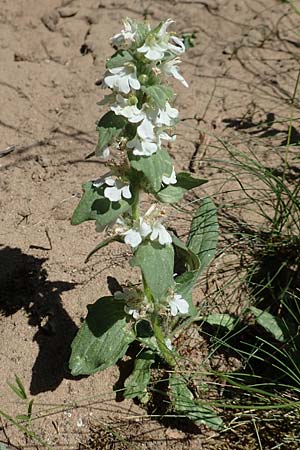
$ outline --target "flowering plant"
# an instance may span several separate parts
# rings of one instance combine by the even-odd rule
[[[99,104],[108,106],[109,110],[96,124],[99,137],[95,155],[105,161],[109,171],[104,175],[83,185],[84,194],[72,217],[72,224],[79,224],[87,220],[95,220],[97,230],[106,232],[107,236],[88,257],[96,251],[114,241],[128,245],[132,252],[131,265],[141,269],[141,282],[139,286],[127,285],[89,306],[87,318],[73,341],[70,368],[73,375],[91,374],[111,366],[124,356],[130,344],[137,341],[140,347],[134,363],[133,371],[125,383],[124,396],[128,398],[138,397],[143,403],[149,399],[151,368],[160,364],[169,369],[169,397],[174,409],[198,423],[206,423],[218,429],[220,420],[212,410],[197,403],[189,387],[189,380],[183,377],[180,359],[173,342],[179,327],[191,322],[198,315],[192,300],[192,290],[201,272],[213,257],[217,239],[216,209],[209,198],[204,198],[192,221],[187,243],[183,242],[168,228],[161,204],[174,204],[181,200],[187,191],[203,184],[205,180],[195,178],[184,172],[176,173],[170,156],[162,142],[175,140],[174,129],[180,113],[172,105],[174,94],[170,86],[165,84],[165,77],[172,76],[188,88],[187,83],[179,71],[179,57],[185,50],[182,40],[168,30],[173,21],[169,19],[152,28],[147,22],[139,23],[126,18],[123,30],[112,38],[112,44],[116,51],[106,64],[103,87],[112,90]],[[141,212],[139,203],[144,192],[155,200],[147,211]]]

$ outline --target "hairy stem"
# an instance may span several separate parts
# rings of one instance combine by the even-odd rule
[[[177,364],[176,363],[173,352],[166,346],[165,342],[165,338],[163,333],[161,324],[161,320],[157,312],[154,311],[153,315],[152,316],[151,322],[155,337],[160,351],[163,357],[168,364],[172,367],[173,367]]]

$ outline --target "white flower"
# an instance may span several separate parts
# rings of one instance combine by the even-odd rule
[[[137,51],[144,54],[146,58],[152,61],[158,61],[164,58],[166,52],[170,52],[177,55],[182,53],[185,51],[185,47],[183,43],[180,39],[175,36],[171,36],[166,30],[170,24],[174,23],[174,20],[168,19],[164,22],[163,22],[158,30],[148,34],[145,41],[144,45],[138,48]]]
[[[156,125],[160,127],[160,126],[165,125],[169,127],[173,125],[176,118],[177,120],[179,113],[177,109],[171,107],[171,105],[167,101],[164,109],[159,109],[158,112],[156,120]]]
[[[165,185],[176,184],[177,182],[176,173],[174,168],[173,166],[172,172],[170,176],[163,175],[162,180],[162,181]]]
[[[185,52],[185,46],[182,40],[175,36],[171,36],[171,38],[170,39],[174,41],[175,45],[170,43],[168,43],[168,49],[172,52],[176,54],[181,54]]]
[[[112,45],[118,46],[123,44],[127,41],[129,41],[133,42],[135,38],[135,35],[137,30],[137,26],[136,22],[135,22],[129,18],[127,18],[123,20],[124,28],[121,32],[115,35],[111,38]]]
[[[168,298],[168,302],[170,307],[171,312],[170,310],[172,316],[176,316],[179,313],[183,314],[187,314],[189,310],[189,305],[187,301],[179,294],[175,294]]]
[[[178,59],[180,58],[175,58],[175,59],[164,62],[159,65],[159,69],[165,74],[167,75],[171,75],[176,79],[182,83],[185,87],[188,87],[188,84],[178,70],[178,65],[182,62]]]
[[[150,120],[146,116],[142,123],[138,127],[136,136],[132,140],[127,143],[128,148],[133,148],[133,154],[137,156],[150,156],[156,152],[158,148],[156,141],[157,139],[154,132],[154,128]]]
[[[146,39],[146,41],[144,45],[137,50],[138,52],[143,53],[144,53],[145,57],[150,60],[153,61],[161,60],[164,56],[166,49],[167,51],[167,46],[162,42],[157,42],[155,35],[149,35]]]
[[[172,238],[171,236],[166,229],[161,223],[157,221],[152,226],[152,232],[150,236],[150,240],[153,241],[157,239],[158,239],[160,245],[168,245],[172,243]]]
[[[108,69],[107,74],[104,79],[104,84],[110,88],[127,94],[130,92],[131,88],[136,90],[140,89],[140,83],[137,78],[136,73],[136,66],[132,63],[125,63],[124,66]]]
[[[124,242],[129,245],[133,248],[136,248],[142,241],[142,240],[150,234],[152,230],[150,225],[145,222],[143,218],[139,218],[139,226],[136,228],[131,229],[125,232],[125,235]]]
[[[128,199],[132,198],[132,194],[131,194],[129,185],[128,185],[124,183],[119,179],[113,179],[112,177],[108,177],[106,178],[105,179],[105,183],[108,187],[107,186],[104,190],[104,197],[108,198],[111,202],[115,202],[121,200],[122,197]]]
[[[125,314],[132,315],[135,320],[137,320],[140,316],[140,311],[137,309],[135,309],[129,306],[125,305],[124,307],[124,311],[127,313]]]
[[[116,102],[111,106],[111,110],[117,115],[121,115],[125,117],[132,123],[137,123],[142,121],[145,117],[145,112],[137,108],[136,104],[137,100],[135,96],[130,96],[128,99],[118,94],[116,96]]]
[[[127,143],[128,148],[132,148],[133,150],[133,154],[136,156],[150,156],[156,152],[158,148],[156,143],[149,141],[141,139],[140,139],[137,134],[132,140]]]

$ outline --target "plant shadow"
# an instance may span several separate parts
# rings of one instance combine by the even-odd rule
[[[38,258],[24,253],[18,248],[0,247],[0,283],[1,287],[0,310],[0,315],[7,317],[13,315],[20,310],[24,310],[27,315],[29,325],[38,328],[33,338],[39,346],[39,352],[33,367],[30,388],[30,392],[33,396],[38,393],[56,389],[64,378],[71,378],[67,368],[67,362],[69,358],[71,343],[77,331],[77,327],[63,307],[61,297],[62,292],[74,289],[75,283],[60,281],[49,281],[47,271],[43,266],[47,258]]]

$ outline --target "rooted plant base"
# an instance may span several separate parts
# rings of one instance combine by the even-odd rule
[[[129,15],[139,20],[146,14],[155,23],[171,16],[176,18],[178,32],[197,31],[196,47],[190,49],[185,56],[185,77],[191,86],[187,92],[183,86],[176,101],[183,120],[176,145],[170,144],[170,150],[177,170],[190,169],[200,177],[210,178],[213,169],[200,161],[207,156],[221,158],[220,150],[215,148],[211,133],[228,138],[236,145],[255,142],[255,149],[265,156],[266,164],[270,162],[268,144],[283,145],[287,138],[287,124],[275,120],[289,117],[289,105],[295,82],[298,30],[293,25],[298,19],[288,5],[275,0],[242,2],[216,0],[207,6],[198,2],[168,2],[156,0],[151,2],[82,0],[66,1],[0,0],[0,89],[2,104],[0,115],[1,142],[0,155],[1,220],[0,237],[0,268],[1,300],[0,337],[2,345],[0,374],[1,410],[14,417],[26,413],[26,408],[9,388],[7,382],[14,382],[14,372],[20,377],[34,401],[32,417],[42,416],[31,424],[39,436],[55,448],[93,448],[91,431],[97,423],[125,420],[145,414],[145,410],[128,401],[117,403],[110,390],[120,376],[116,367],[89,378],[72,379],[66,369],[70,343],[86,312],[86,303],[108,294],[107,281],[113,266],[118,273],[118,281],[126,281],[129,276],[123,248],[115,244],[90,264],[84,265],[85,256],[100,241],[92,226],[71,227],[69,219],[81,193],[80,183],[100,175],[104,168],[96,161],[83,159],[94,150],[97,138],[93,124],[100,115],[96,103],[103,96],[95,85],[111,52],[107,38],[119,31],[122,17]],[[160,448],[195,449],[259,448],[255,432],[245,433],[241,427],[236,427],[237,438],[201,430],[201,434],[194,436],[153,423],[147,438],[148,422],[138,424],[140,441],[133,445],[137,448],[157,448],[157,438]],[[3,418],[0,441],[10,448],[37,448],[20,430]],[[288,438],[295,428],[282,426],[278,421],[279,434],[272,433],[272,444],[286,442],[282,448],[297,448]],[[174,226],[180,236],[186,231],[185,223],[179,222],[178,228],[174,213]],[[208,194],[214,194],[216,184],[208,183],[205,188]],[[130,421],[126,423],[130,431],[128,436],[134,436],[136,429]],[[296,128],[292,135],[292,144],[300,144]],[[218,286],[218,282],[211,273],[208,283]],[[204,299],[200,288],[194,300]]]

